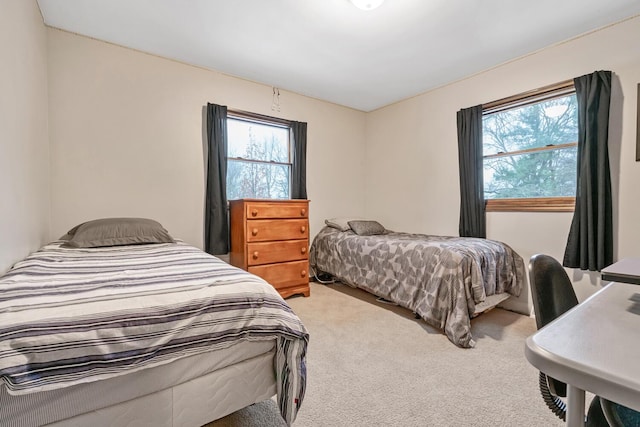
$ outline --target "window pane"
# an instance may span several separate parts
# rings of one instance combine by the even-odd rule
[[[285,128],[229,118],[227,121],[228,141],[228,157],[232,157],[266,161],[271,161],[289,163],[289,130]]]
[[[487,115],[483,117],[483,155],[489,155],[501,152],[509,152],[573,142],[577,142],[578,137],[577,110],[577,104],[575,94],[570,95]]]
[[[227,172],[227,198],[230,200],[242,198],[288,199],[290,194],[289,185],[289,171],[290,167],[286,165],[229,160]]]
[[[570,148],[548,150],[525,154],[484,159],[484,199],[550,197],[575,196],[576,184],[576,165],[577,149],[575,146]]]
[[[576,147],[564,148],[550,148],[559,145],[578,142],[578,130],[577,103],[575,93],[530,104],[515,107],[483,116],[484,191],[487,199],[574,197],[576,188]],[[503,153],[508,155],[495,156]]]

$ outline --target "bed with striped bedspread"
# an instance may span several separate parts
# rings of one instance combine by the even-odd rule
[[[188,356],[230,346],[240,341],[277,340],[275,370],[279,405],[282,416],[288,424],[293,422],[304,397],[306,378],[305,358],[309,335],[300,320],[272,287],[262,279],[232,266],[183,242],[84,249],[66,248],[61,240],[45,246],[14,265],[0,280],[0,378],[10,394],[26,394],[110,378],[173,361]]]

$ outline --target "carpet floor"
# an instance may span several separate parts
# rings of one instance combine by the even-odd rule
[[[524,340],[536,331],[535,320],[527,316],[496,308],[472,320],[472,333],[477,343],[474,349],[462,349],[454,346],[442,332],[413,317],[412,313],[406,309],[376,301],[375,296],[341,284],[325,285],[311,282],[311,297],[289,297],[288,302],[309,330],[310,340],[307,357],[308,378],[306,395],[294,426],[561,426],[565,425],[546,408],[537,388],[537,371],[524,358]],[[274,399],[249,406],[212,423],[206,427],[279,427],[284,425]]]

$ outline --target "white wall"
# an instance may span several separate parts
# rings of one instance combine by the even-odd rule
[[[46,29],[35,1],[13,0],[3,0],[0,15],[0,53],[2,60],[0,71],[0,196],[1,200],[0,217],[0,273],[4,272],[14,263],[42,245],[48,239],[50,202],[48,180],[49,172],[49,154],[47,124],[47,86]]]
[[[111,216],[138,216],[154,218],[162,223],[173,236],[202,248],[203,235],[204,185],[205,181],[203,152],[206,122],[203,115],[207,102],[226,105],[230,108],[308,122],[307,180],[312,236],[320,230],[323,219],[347,212],[359,215],[364,214],[365,113],[280,90],[281,113],[271,111],[273,88],[54,29],[49,29],[49,61],[52,210],[52,238],[56,238],[78,223],[95,218]]]
[[[456,112],[460,109],[492,101],[602,69],[615,72],[611,116],[610,150],[614,196],[615,252],[617,258],[640,255],[640,223],[637,219],[640,206],[637,187],[640,182],[640,163],[635,163],[636,90],[640,77],[640,16],[616,25],[535,53],[458,82],[367,114],[366,213],[368,217],[379,218],[384,225],[393,229],[436,234],[457,235],[459,212],[459,188],[456,123]],[[510,245],[527,261],[534,253],[547,253],[561,260],[572,215],[567,213],[487,213],[488,238],[504,241]],[[599,274],[569,270],[570,276],[576,281],[578,297],[582,300],[600,287]],[[530,296],[527,290],[519,299],[510,301],[506,307],[526,313],[530,312]]]
[[[204,191],[204,106],[210,101],[238,109],[308,122],[308,192],[311,203],[311,232],[314,236],[327,216],[362,215],[378,219],[388,228],[437,234],[457,235],[459,204],[455,111],[602,69],[615,72],[610,147],[614,190],[616,258],[639,255],[640,227],[636,220],[639,204],[634,189],[640,179],[640,164],[635,162],[636,85],[640,80],[639,17],[522,58],[464,80],[367,114],[281,90],[281,113],[271,112],[271,87],[265,86],[53,29],[45,29],[35,1],[6,0],[0,18],[0,48],[6,63],[0,69],[0,132],[2,152],[0,158],[0,192],[4,202],[0,217],[0,272],[49,239],[56,238],[78,222],[104,216],[146,216],[158,219],[176,236],[202,248]],[[489,213],[487,237],[507,242],[527,260],[533,253],[544,252],[561,259],[571,215],[564,213]],[[600,287],[598,274],[569,271],[578,284],[578,295],[582,300]],[[527,291],[509,307],[526,313],[531,308]]]

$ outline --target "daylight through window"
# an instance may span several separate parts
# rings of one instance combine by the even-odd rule
[[[286,199],[290,198],[291,157],[289,127],[279,123],[270,123],[264,120],[257,120],[230,113],[227,119],[227,138],[228,142],[227,165],[227,196],[229,200],[244,198],[279,199]]]
[[[483,110],[483,166],[484,194],[487,201],[487,210],[538,210],[555,211],[572,210],[575,202],[578,128],[577,103],[573,83],[554,89],[519,97],[513,97],[503,102],[499,101]]]

